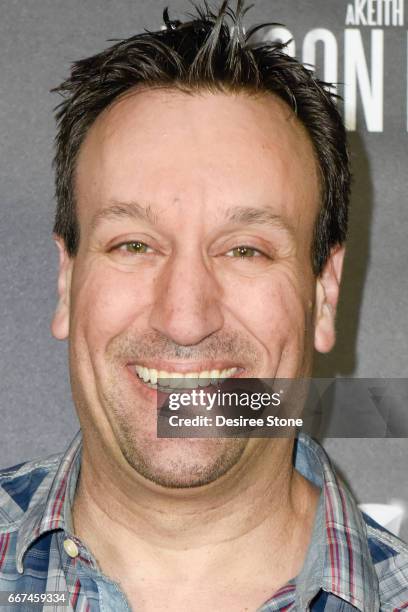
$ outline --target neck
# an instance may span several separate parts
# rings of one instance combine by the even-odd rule
[[[230,575],[242,573],[252,560],[255,567],[264,567],[266,559],[276,582],[276,588],[300,571],[310,538],[318,495],[317,490],[293,469],[291,460],[294,441],[286,439],[257,440],[255,449],[242,455],[240,463],[217,481],[205,486],[187,489],[168,489],[155,485],[136,474],[125,462],[121,465],[87,442],[84,438],[80,480],[75,497],[73,511],[74,530],[96,557],[103,571],[115,579],[118,566],[125,573],[136,581],[141,567],[158,575],[162,581],[179,579],[180,572],[188,568],[189,582],[213,575],[228,563]]]

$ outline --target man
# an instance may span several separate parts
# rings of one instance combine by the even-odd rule
[[[225,2],[216,16],[204,7],[191,22],[172,22],[165,11],[165,30],[137,35],[74,65],[70,78],[58,88],[66,97],[60,108],[56,158],[57,213],[54,233],[60,254],[59,301],[51,328],[56,339],[69,339],[72,392],[82,429],[65,454],[2,471],[0,523],[0,590],[16,595],[9,609],[29,609],[23,593],[67,594],[66,604],[73,610],[264,610],[397,610],[408,607],[408,549],[403,543],[361,514],[348,491],[337,479],[323,450],[307,436],[271,438],[240,437],[160,438],[157,434],[157,383],[166,379],[169,393],[182,380],[269,378],[302,379],[311,375],[313,349],[328,352],[335,342],[335,317],[344,251],[350,176],[343,124],[327,89],[277,44],[252,46],[241,22],[245,9],[239,1],[235,14]]]

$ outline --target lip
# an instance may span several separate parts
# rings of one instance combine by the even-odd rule
[[[147,361],[142,364],[146,367],[183,373],[195,371],[199,371],[207,369],[225,369],[229,367],[239,367],[239,371],[229,378],[239,378],[245,376],[246,370],[235,363],[226,361],[212,362],[201,362],[177,363],[178,369],[174,369],[176,364],[162,361],[157,362],[153,365],[152,361]],[[161,406],[167,400],[168,394],[158,389],[151,388],[140,379],[135,370],[135,365],[142,365],[141,362],[133,362],[128,364],[125,369],[132,382],[137,388],[147,402],[152,403],[155,409]],[[200,370],[192,369],[200,367]],[[179,368],[182,364],[183,369]]]

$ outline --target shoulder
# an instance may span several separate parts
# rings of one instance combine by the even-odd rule
[[[21,521],[29,510],[35,505],[40,503],[46,498],[63,455],[59,454],[42,459],[38,459],[0,470],[0,533],[11,530],[17,529]]]
[[[364,521],[366,526],[368,545],[372,561],[374,565],[378,579],[381,605],[381,610],[396,610],[408,608],[408,545],[390,532],[381,526],[363,512]]]

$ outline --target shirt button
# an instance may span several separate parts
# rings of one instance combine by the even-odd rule
[[[73,558],[77,557],[79,553],[78,548],[74,541],[73,540],[68,538],[69,539],[65,539],[63,545],[66,552],[69,556]]]

